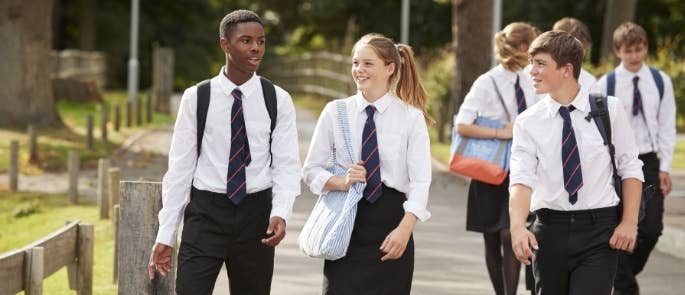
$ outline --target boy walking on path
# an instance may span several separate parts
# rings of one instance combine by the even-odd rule
[[[220,23],[220,45],[226,56],[226,63],[219,74],[211,79],[189,88],[183,94],[170,149],[168,170],[163,179],[163,207],[159,214],[160,226],[148,267],[151,280],[157,270],[162,276],[172,270],[172,254],[180,221],[184,217],[184,226],[179,250],[176,288],[177,294],[211,294],[222,265],[226,263],[229,277],[231,294],[270,294],[275,248],[285,236],[286,221],[290,215],[295,197],[299,195],[301,173],[294,107],[289,93],[255,74],[264,53],[265,35],[261,20],[254,12],[238,9],[226,15]]]
[[[615,281],[615,294],[639,294],[639,288],[635,277],[642,271],[663,230],[664,197],[670,193],[672,186],[670,172],[675,145],[676,133],[676,119],[674,93],[671,79],[663,72],[643,64],[648,48],[646,33],[642,27],[631,22],[622,23],[614,32],[613,41],[615,54],[622,62],[611,72],[600,79],[598,83],[599,89],[606,90],[607,94],[618,97],[628,115],[628,120],[634,132],[635,141],[639,151],[639,158],[644,162],[643,171],[645,179],[645,186],[655,186],[656,192],[652,198],[646,201],[645,218],[639,223],[637,244],[633,253],[622,253],[619,257],[619,266]]]
[[[636,243],[638,213],[643,177],[632,133],[625,112],[615,97],[608,97],[608,108],[618,172],[622,179],[623,198],[622,212],[618,212],[620,200],[612,183],[613,169],[609,152],[591,116],[589,94],[577,81],[583,59],[583,49],[581,43],[567,32],[551,31],[538,36],[529,49],[532,62],[531,74],[536,93],[547,93],[543,99],[518,117],[514,125],[510,177],[510,210],[512,246],[517,258],[523,263],[532,264],[536,282],[536,294],[574,294],[611,294],[618,257],[618,250],[631,251]],[[529,211],[535,212],[536,219],[530,231],[525,226]]]

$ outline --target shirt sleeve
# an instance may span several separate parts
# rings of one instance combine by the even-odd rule
[[[634,178],[644,182],[642,167],[642,163],[638,158],[638,149],[635,142],[634,133],[629,122],[624,109],[621,103],[616,97],[610,96],[608,100],[611,122],[612,138],[615,148],[615,157],[618,173],[623,179]]]
[[[162,208],[158,215],[160,225],[155,242],[174,247],[176,240],[177,232],[185,207],[189,201],[191,185],[197,160],[196,113],[196,87],[191,87],[185,91],[182,97],[173,132],[168,162],[168,169],[163,178],[162,187]]]
[[[524,185],[532,189],[535,189],[536,177],[538,162],[537,151],[532,136],[527,132],[525,124],[528,121],[520,117],[514,122],[513,133],[513,137],[510,164],[510,188],[516,184]]]
[[[473,124],[482,109],[488,108],[486,99],[493,96],[494,94],[489,94],[484,84],[485,75],[481,75],[474,83],[464,99],[464,101],[460,107],[456,119],[456,124]]]
[[[333,176],[326,168],[330,160],[334,143],[334,136],[333,131],[335,119],[335,110],[334,105],[335,101],[327,104],[319,117],[312,136],[308,153],[303,166],[304,181],[315,195],[319,195],[324,192],[324,187],[329,178]]]
[[[660,171],[666,172],[670,172],[676,141],[676,109],[673,86],[670,78],[666,75],[660,72],[664,81],[664,95],[660,104],[658,117],[658,129],[657,134],[658,146],[658,150],[660,157]]]
[[[295,108],[290,95],[282,89],[277,88],[277,96],[278,100],[277,111],[277,123],[272,135],[271,151],[272,161],[271,173],[272,179],[272,192],[273,196],[272,203],[271,217],[280,217],[287,221],[290,217],[292,213],[292,208],[296,197],[300,194],[301,166],[299,155],[299,146],[298,135],[296,125],[296,115]]]
[[[407,150],[407,169],[410,183],[406,201],[403,205],[405,211],[416,215],[418,219],[424,222],[428,220],[431,215],[427,208],[427,204],[429,195],[429,189],[432,177],[431,162],[430,141],[426,123],[422,113],[417,111],[414,122],[413,127],[408,135]]]

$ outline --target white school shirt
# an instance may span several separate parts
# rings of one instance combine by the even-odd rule
[[[510,172],[510,187],[517,184],[525,185],[533,190],[530,211],[545,208],[566,211],[603,208],[617,205],[619,201],[614,189],[612,177],[613,170],[607,146],[604,146],[602,138],[594,121],[585,120],[590,110],[589,93],[582,88],[571,103],[576,109],[570,113],[580,158],[583,185],[578,192],[578,202],[572,205],[569,201],[569,194],[565,189],[562,162],[562,141],[563,119],[559,113],[560,104],[547,94],[543,100],[519,116],[514,125]],[[642,162],[637,158],[638,154],[625,111],[620,106],[620,102],[614,97],[609,97],[608,102],[613,140],[616,151],[615,155],[618,172],[622,179],[633,178],[643,181]]]
[[[430,144],[426,122],[421,111],[407,104],[390,92],[371,104],[377,108],[374,117],[376,127],[380,159],[381,182],[405,194],[408,200],[403,204],[405,212],[411,212],[422,221],[428,220],[431,215],[427,208],[429,188],[431,181],[431,163]],[[326,168],[330,165],[332,150],[335,145],[339,163],[346,167],[352,165],[346,152],[342,133],[338,121],[336,101],[332,101],[326,105],[319,118],[313,133],[308,154],[303,167],[305,182],[314,194],[321,194],[327,181],[333,176]],[[352,144],[356,162],[360,158],[363,128],[367,118],[365,109],[370,103],[364,99],[360,92],[355,95],[344,99],[347,107]]]
[[[670,172],[676,141],[676,109],[672,81],[664,72],[659,71],[664,83],[664,98],[660,100],[658,89],[648,66],[644,65],[635,73],[628,71],[622,63],[615,70],[615,95],[623,104],[625,111],[628,115],[628,120],[634,131],[635,138],[640,154],[656,152],[660,155],[660,171]],[[636,116],[632,116],[633,98],[633,79],[635,75],[639,77],[638,83],[645,115],[644,119],[640,113]],[[606,75],[598,83],[598,90],[606,95]]]
[[[502,65],[498,65],[477,78],[466,96],[460,108],[455,121],[456,124],[473,124],[475,120],[478,116],[482,116],[492,120],[503,122],[513,122],[518,115],[518,107],[515,92],[515,84],[517,76],[519,77],[519,83],[524,93],[527,108],[529,108],[537,102],[539,98],[535,94],[530,77],[521,70],[514,72],[505,69]],[[509,121],[496,92],[493,80],[489,77],[493,77],[505,104],[509,115],[511,116]]]
[[[272,188],[272,208],[270,216],[278,216],[287,221],[291,214],[295,197],[300,194],[300,184],[301,172],[299,156],[297,132],[295,124],[295,110],[290,95],[280,87],[276,86],[277,110],[277,123],[272,135],[273,159],[269,153],[270,118],[266,108],[259,76],[255,75],[242,85],[237,86],[224,75],[224,66],[221,72],[211,79],[211,94],[201,152],[198,159],[197,154],[196,133],[197,87],[193,86],[185,90],[181,100],[173,134],[169,155],[168,170],[163,178],[162,191],[163,208],[159,213],[160,225],[156,241],[168,245],[174,245],[179,225],[190,196],[191,184],[198,189],[220,193],[226,193],[231,133],[231,111],[234,99],[231,93],[237,87],[243,92],[243,110],[252,161],[245,169],[246,177],[246,190],[248,194]],[[272,159],[273,167],[269,166]]]

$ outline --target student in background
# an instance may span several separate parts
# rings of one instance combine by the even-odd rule
[[[649,66],[644,63],[648,48],[646,33],[643,28],[633,22],[627,22],[620,25],[613,33],[614,54],[622,61],[612,72],[602,77],[598,83],[598,88],[618,97],[628,115],[628,120],[633,130],[635,141],[639,150],[639,159],[643,161],[643,169],[646,187],[652,185],[656,188],[654,196],[646,202],[645,218],[639,223],[637,245],[633,253],[622,253],[619,257],[619,267],[615,282],[615,294],[640,294],[636,277],[643,269],[663,230],[664,197],[670,193],[672,186],[670,174],[676,139],[676,111],[673,87],[670,77],[665,73]]]
[[[351,74],[358,88],[358,93],[345,99],[354,153],[362,159],[354,164],[345,156],[344,141],[338,122],[337,101],[330,102],[324,109],[316,125],[304,167],[304,180],[316,195],[328,190],[348,191],[355,182],[367,182],[362,198],[358,203],[356,219],[346,257],[334,261],[326,260],[324,264],[324,280],[323,293],[328,295],[341,294],[375,295],[379,294],[408,295],[411,291],[414,263],[414,245],[412,235],[417,220],[426,221],[430,216],[427,205],[431,174],[430,146],[427,125],[430,120],[427,114],[427,95],[420,81],[411,48],[403,44],[396,44],[390,39],[378,34],[367,34],[357,41],[353,49]],[[339,163],[349,168],[347,177],[333,176],[327,169],[335,146]]]
[[[567,32],[580,41],[585,52],[585,57],[589,59],[592,42],[590,31],[586,25],[578,19],[569,17],[564,17],[556,22],[553,27],[553,30],[558,30]],[[579,75],[578,81],[581,86],[587,90],[590,91],[596,82],[596,78],[586,70],[581,68],[580,77]]]
[[[477,79],[466,96],[456,118],[457,132],[464,137],[512,139],[512,124],[518,115],[538,101],[529,76],[522,71],[528,63],[528,47],[537,35],[535,28],[526,23],[516,22],[508,25],[501,31],[496,34],[494,50],[499,64]],[[508,190],[509,182],[507,178],[501,185],[493,185],[472,179],[469,187],[466,226],[467,230],[482,233],[484,238],[485,260],[489,275],[496,294],[515,294],[519,282],[520,265],[511,249],[508,208],[509,196]],[[506,128],[496,129],[475,125],[474,121],[479,116],[505,123]]]

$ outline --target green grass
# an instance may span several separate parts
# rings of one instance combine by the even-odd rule
[[[0,253],[6,252],[21,248],[51,233],[64,226],[65,222],[77,220],[94,225],[95,236],[93,278],[93,294],[109,295],[116,294],[117,286],[112,284],[113,264],[113,237],[111,220],[99,220],[99,208],[91,202],[82,201],[85,204],[75,205],[68,205],[68,197],[63,194],[17,193],[10,193],[4,190],[0,190],[0,242]],[[69,289],[67,272],[65,267],[44,280],[43,290],[48,294],[76,294]],[[34,212],[22,217],[17,216],[28,212]]]
[[[672,169],[675,170],[684,170],[685,168],[685,139],[679,139],[676,141],[676,145],[673,159],[672,164]]]
[[[305,95],[293,95],[293,103],[298,106],[306,109],[311,112],[317,117],[319,116],[323,109],[329,101],[319,98],[313,96]]]
[[[429,128],[429,132],[431,145],[431,153],[432,157],[447,165],[449,161],[450,153],[450,144],[449,137],[447,142],[443,143],[440,143],[437,138],[437,133],[435,128]]]
[[[11,140],[17,140],[20,146],[19,165],[21,174],[39,174],[45,171],[60,172],[66,170],[66,164],[69,150],[74,149],[79,151],[80,155],[82,168],[95,167],[98,158],[105,157],[109,155],[129,137],[142,129],[172,123],[173,119],[169,115],[153,113],[153,123],[149,125],[125,127],[125,108],[123,104],[126,100],[126,94],[122,91],[104,93],[104,103],[59,101],[55,104],[65,127],[46,127],[38,130],[38,161],[29,164],[28,145],[28,137],[25,130],[7,129],[0,129],[0,138],[5,139],[0,142],[0,173],[7,172],[9,165],[9,145]],[[88,150],[86,146],[86,119],[89,114],[94,116],[94,150]],[[100,115],[103,105],[110,111],[108,127],[108,142],[103,142],[100,130]],[[121,112],[120,131],[114,132],[114,105],[122,106]],[[145,98],[141,98],[145,103]]]

